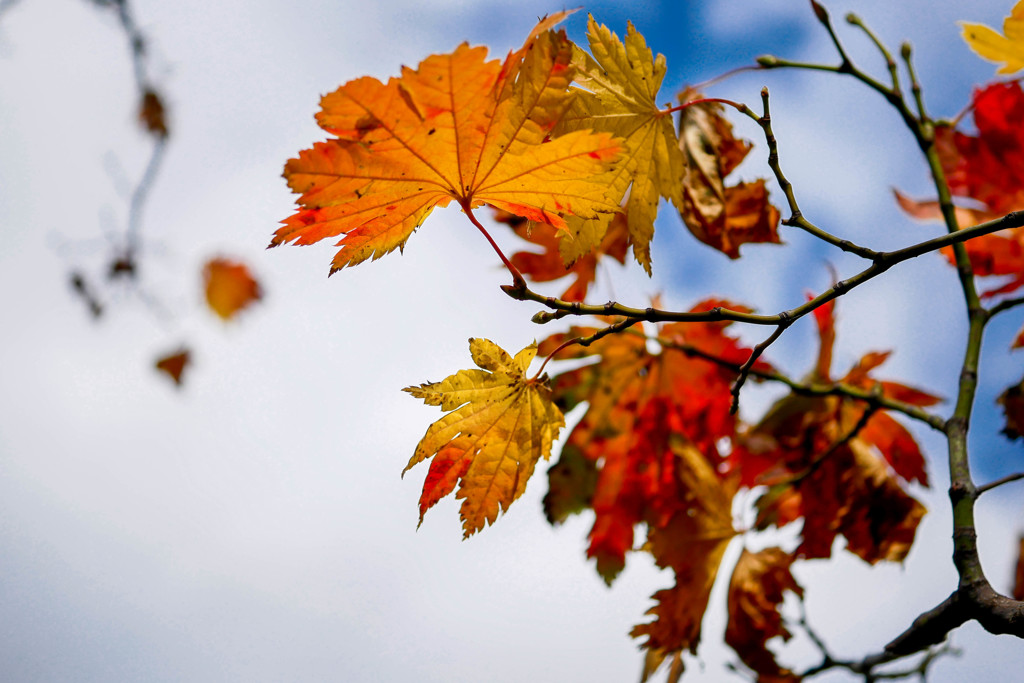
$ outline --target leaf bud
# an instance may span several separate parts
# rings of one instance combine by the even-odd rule
[[[537,324],[545,324],[555,319],[556,317],[554,314],[548,311],[540,311],[532,316],[531,321]]]
[[[826,24],[829,22],[829,17],[827,12],[824,7],[815,0],[811,0],[811,5],[814,12],[817,18],[821,23]]]

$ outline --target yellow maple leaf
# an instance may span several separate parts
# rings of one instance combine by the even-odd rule
[[[480,369],[462,370],[441,381],[403,389],[426,404],[439,406],[449,413],[429,427],[402,474],[418,463],[434,455],[420,501],[420,522],[426,510],[460,483],[456,497],[462,500],[460,513],[466,538],[494,521],[523,492],[538,460],[549,458],[552,445],[564,423],[563,415],[553,402],[544,377],[527,378],[526,373],[537,351],[535,344],[526,347],[513,357],[489,340],[477,338],[469,341],[472,358]]]
[[[977,54],[987,60],[1003,64],[996,72],[1002,74],[1011,74],[1024,68],[1024,0],[1019,0],[1013,8],[1010,15],[1003,22],[1003,35],[986,25],[964,22],[960,22],[964,38],[970,48]]]
[[[625,206],[629,233],[635,259],[651,274],[650,246],[660,198],[665,197],[678,207],[682,206],[680,181],[685,171],[685,158],[679,147],[671,115],[657,105],[656,98],[666,71],[665,57],[660,54],[654,57],[643,36],[629,23],[624,41],[604,25],[600,25],[590,16],[588,20],[588,39],[592,56],[577,48],[572,62],[576,70],[575,82],[581,86],[569,113],[562,119],[561,130],[589,129],[609,132],[624,140],[626,151],[611,177],[611,198],[620,202],[630,192]],[[570,264],[600,244],[612,217],[605,214],[589,220],[582,217],[568,219],[569,227],[575,239],[562,239],[560,250],[565,261]]]
[[[465,211],[486,204],[564,229],[566,215],[588,218],[618,210],[618,201],[606,198],[610,170],[622,147],[612,135],[581,130],[552,139],[548,136],[570,103],[572,44],[563,32],[539,31],[552,23],[551,19],[540,22],[523,48],[504,61],[486,59],[487,48],[461,45],[451,54],[429,56],[415,70],[404,66],[402,76],[383,83],[369,76],[351,81],[323,98],[317,123],[337,138],[316,144],[287,163],[284,174],[301,207],[275,234],[270,247],[284,243],[309,244],[343,234],[331,272],[399,249],[434,208],[447,206],[454,199]]]

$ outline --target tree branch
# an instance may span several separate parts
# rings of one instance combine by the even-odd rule
[[[1019,472],[1014,474],[1008,475],[981,486],[978,486],[975,491],[975,498],[986,492],[1003,485],[1009,483],[1019,480],[1024,479],[1024,472]]]
[[[841,239],[815,226],[805,218],[797,203],[792,184],[785,176],[780,166],[777,141],[771,126],[771,119],[769,103],[769,90],[764,87],[761,92],[763,114],[759,118],[748,108],[740,111],[751,117],[762,129],[769,150],[768,163],[780,186],[787,200],[791,216],[781,221],[784,225],[796,227],[821,240],[843,250],[873,261],[878,257],[878,252],[858,245],[848,240]]]
[[[1020,297],[1016,298],[1001,301],[990,309],[989,309],[988,314],[990,318],[998,314],[1024,304],[1024,297]]]
[[[944,431],[946,420],[919,407],[880,395],[872,391],[841,383],[819,384],[798,381],[776,371],[768,371],[750,368],[749,375],[761,380],[780,383],[790,388],[796,394],[807,396],[837,396],[865,402],[872,409],[883,409],[900,413],[909,418],[922,422],[937,431]],[[741,366],[708,353],[690,345],[678,342],[662,337],[652,337],[662,346],[679,350],[688,355],[701,358],[737,373],[740,373]]]

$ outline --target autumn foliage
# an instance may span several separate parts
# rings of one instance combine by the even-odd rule
[[[926,116],[921,103],[905,99],[892,57],[891,86],[880,84],[846,60],[838,70],[882,92],[908,123],[936,183],[936,198],[916,200],[897,194],[901,207],[914,218],[944,221],[946,235],[892,252],[879,252],[831,235],[803,217],[781,169],[765,90],[760,114],[741,104],[684,90],[674,108],[657,104],[667,66],[630,24],[621,38],[591,16],[584,48],[555,27],[570,13],[542,18],[520,49],[490,60],[486,49],[462,44],[449,54],[433,55],[386,82],[365,76],[323,97],[316,121],[331,137],[286,162],[285,176],[299,206],[272,238],[271,246],[339,238],[331,272],[399,250],[434,209],[456,202],[497,254],[513,279],[503,292],[545,308],[533,320],[544,324],[569,316],[592,316],[592,323],[571,326],[513,354],[482,337],[469,340],[474,368],[404,390],[445,413],[426,431],[404,471],[428,461],[419,507],[419,518],[454,491],[465,537],[481,531],[522,495],[539,462],[558,455],[549,470],[545,512],[552,525],[587,510],[592,518],[587,554],[610,585],[635,553],[647,553],[674,577],[632,632],[645,651],[644,679],[665,664],[673,681],[684,671],[684,652],[696,653],[709,596],[717,580],[729,583],[726,641],[760,681],[799,680],[803,675],[778,661],[768,642],[789,639],[794,625],[783,609],[786,595],[804,597],[792,567],[845,550],[869,564],[904,561],[926,511],[914,491],[930,484],[925,457],[908,426],[909,421],[944,432],[951,447],[953,486],[975,492],[952,498],[955,514],[966,514],[978,492],[966,464],[966,436],[981,330],[989,318],[1022,302],[1005,298],[1024,285],[1024,245],[1019,228],[1024,201],[1024,95],[1018,82],[996,82],[976,91],[970,105],[976,132]],[[710,298],[685,311],[584,304],[602,259],[633,260],[649,274],[655,219],[664,199],[695,238],[735,260],[744,244],[779,243],[780,210],[769,201],[769,179],[729,180],[754,145],[734,135],[727,109],[753,121],[764,133],[769,162],[790,215],[783,223],[866,259],[868,267],[779,315],[761,315],[745,304]],[[836,299],[910,258],[941,250],[957,269],[979,341],[972,341],[951,420],[930,411],[941,398],[881,375],[890,351],[867,350],[852,367],[834,369]],[[984,27],[964,26],[970,46],[1008,73],[1024,66],[1023,1],[1005,23],[1004,36]],[[777,368],[765,352],[795,321],[810,314],[815,323],[819,349],[799,381]],[[888,645],[876,665],[938,644],[952,627],[974,617],[942,602],[944,621],[916,624]],[[782,383],[788,390],[757,420],[744,419],[736,409],[746,382]],[[968,573],[977,548],[961,539],[955,549],[964,597],[983,605],[975,590],[985,575]],[[1002,396],[1007,437],[1019,438],[1024,418],[1019,384]],[[214,310],[233,310],[255,294],[240,276],[223,285]],[[475,211],[485,205],[518,236],[519,251],[505,257],[506,227],[496,240]],[[774,527],[795,529],[793,546],[756,549],[758,534]],[[772,332],[757,346],[739,341],[737,325],[767,326]],[[569,277],[569,285],[558,297],[542,296],[529,287]],[[820,68],[768,57],[758,61],[761,69]],[[1005,278],[981,296],[974,288],[974,276]],[[744,545],[736,565],[721,565],[729,544]],[[834,35],[828,12],[812,1],[816,17]],[[1010,616],[997,629],[1022,635]],[[746,500],[753,523],[735,514]],[[908,48],[901,55],[913,80]]]

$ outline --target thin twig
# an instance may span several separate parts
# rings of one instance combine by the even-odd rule
[[[937,431],[944,431],[945,420],[916,406],[893,399],[869,390],[842,383],[820,384],[798,381],[776,371],[751,368],[749,374],[757,379],[784,384],[797,394],[807,396],[837,396],[864,402],[872,407],[900,413],[909,418],[922,422]],[[737,373],[741,366],[713,355],[693,346],[662,337],[653,337],[662,346],[679,350],[688,355],[701,358]]]
[[[738,369],[738,376],[731,389],[732,401],[729,412],[734,415],[738,410],[740,392],[751,372],[755,363],[763,354],[766,349],[779,338],[788,327],[792,324],[793,320],[783,320],[776,328],[768,338],[754,347],[745,363]]]
[[[978,486],[975,490],[975,498],[986,492],[1002,485],[1019,480],[1024,479],[1024,472],[1019,472],[1014,474],[1008,475],[984,485]]]
[[[798,319],[852,289],[880,275],[894,265],[953,244],[958,244],[980,236],[1006,229],[1024,227],[1024,211],[1017,211],[998,219],[934,238],[892,252],[879,252],[872,265],[851,277],[836,283],[829,289],[801,305],[775,315],[761,315],[719,307],[700,312],[677,312],[650,307],[641,309],[614,302],[598,305],[564,301],[555,297],[544,296],[529,289],[524,280],[521,285],[502,286],[503,291],[516,300],[537,302],[555,311],[564,311],[569,315],[623,316],[635,320],[659,322],[731,321],[759,325],[777,326],[790,319]]]
[[[929,121],[929,119],[924,104],[922,93],[922,89],[916,75],[912,60],[912,46],[907,41],[901,45],[901,57],[903,60],[911,82],[911,91],[914,98],[918,113],[919,119],[922,123]]]
[[[998,314],[1024,304],[1024,297],[1016,297],[1018,298],[1007,299],[1000,302],[988,310],[988,314],[990,318]]]
[[[901,89],[899,79],[897,65],[890,52],[873,31],[863,22],[859,16],[851,12],[845,16],[847,23],[860,29],[871,41],[882,55],[886,63],[887,70],[889,71],[892,85],[891,90],[896,93],[900,93]]]
[[[769,101],[769,91],[764,87],[761,92],[763,114],[759,117],[747,108],[741,111],[755,120],[762,129],[769,150],[768,163],[776,178],[785,196],[792,215],[781,222],[785,225],[796,227],[819,239],[844,251],[872,260],[878,257],[878,252],[832,235],[809,222],[804,216],[797,202],[792,184],[783,173],[779,160],[777,140],[772,129]]]

